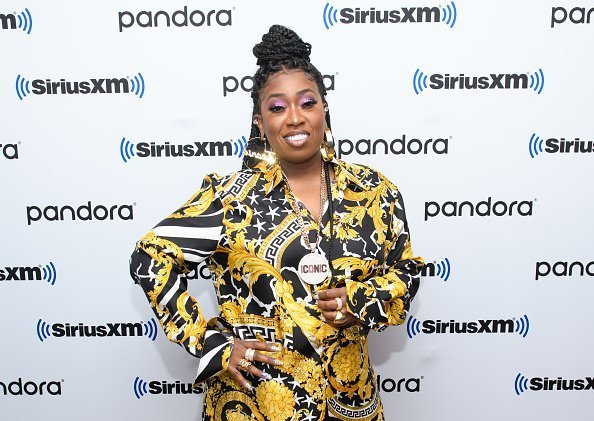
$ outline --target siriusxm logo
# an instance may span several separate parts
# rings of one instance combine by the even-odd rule
[[[34,205],[26,207],[27,219],[28,225],[43,219],[47,221],[63,221],[67,219],[85,221],[99,220],[98,221],[119,219],[122,220],[133,220],[134,216],[133,211],[133,205],[114,205],[110,206],[100,205],[92,205],[89,200],[86,205],[75,207],[69,205],[61,206],[50,205],[43,208]]]
[[[16,79],[15,86],[16,94],[21,101],[30,94],[39,95],[56,95],[99,94],[131,94],[141,98],[144,96],[145,88],[145,82],[141,72],[136,75],[119,78],[93,78],[83,81],[68,81],[62,78],[58,82],[51,79],[36,79],[31,82],[19,74]]]
[[[148,394],[155,395],[174,395],[172,394],[180,395],[199,394],[204,393],[205,390],[203,385],[194,386],[193,383],[183,383],[179,381],[171,382],[163,380],[156,380],[148,382],[145,381],[139,377],[136,377],[133,383],[133,392],[137,399],[139,399]]]
[[[40,382],[30,381],[23,381],[23,379],[19,377],[17,381],[6,382],[0,381],[0,392],[5,396],[9,395],[18,396],[29,395],[27,396],[41,395],[48,396],[46,395],[58,396],[62,394],[62,384],[65,380],[55,381],[44,381]]]
[[[571,154],[590,153],[594,152],[594,141],[584,141],[579,138],[575,138],[574,140],[567,140],[563,137],[559,138],[549,138],[545,140],[533,133],[529,140],[529,152],[532,159],[538,156],[542,153],[553,154],[557,153],[564,154]]]
[[[530,379],[520,373],[519,372],[514,381],[514,388],[516,395],[520,396],[523,393],[529,390],[534,391],[594,391],[594,377],[588,377],[568,379],[561,377],[554,378],[544,377],[534,377]]]
[[[235,92],[239,89],[245,92],[251,92],[253,88],[253,76],[234,77],[236,76],[223,76],[222,80],[223,86],[223,95],[225,98],[227,94]],[[326,90],[330,91],[335,89],[335,75],[322,75],[324,85]]]
[[[475,204],[471,202],[465,201],[459,203],[455,201],[447,201],[442,204],[433,201],[425,202],[425,222],[430,218],[439,216],[440,214],[446,217],[457,217],[466,216],[465,209],[468,209],[467,216],[474,216],[486,217],[495,216],[512,216],[516,214],[523,216],[532,216],[533,212],[533,200],[517,201],[513,201],[509,203],[502,201],[493,202],[492,198],[488,196],[487,200],[481,201]]]
[[[64,323],[57,323],[51,324],[47,323],[41,319],[38,320],[36,327],[37,338],[42,342],[46,340],[50,337],[60,338],[67,337],[131,337],[146,336],[154,342],[157,336],[158,327],[153,317],[147,322],[137,322],[109,323],[97,325],[92,325],[81,323],[76,324]]]
[[[29,267],[30,266],[24,267],[11,267],[7,266],[2,269],[0,267],[0,281],[30,281],[43,280],[51,285],[55,284],[57,277],[57,272],[54,263],[49,261],[49,264]]]
[[[31,32],[33,24],[33,20],[30,12],[28,8],[26,8],[19,13],[15,12],[6,14],[0,13],[0,29],[9,30],[15,30],[17,29],[22,31],[29,35]]]
[[[244,135],[240,138],[222,142],[218,141],[210,142],[200,141],[184,144],[172,144],[168,142],[159,143],[155,142],[144,142],[134,143],[124,138],[120,141],[119,150],[120,156],[125,163],[135,157],[142,158],[154,158],[216,156],[229,156],[233,155],[241,158],[247,146],[247,140]]]
[[[552,263],[544,261],[540,261],[536,263],[535,276],[535,280],[539,280],[540,278],[549,276],[549,275],[558,277],[585,276],[594,276],[594,260],[587,263],[576,261],[571,263],[563,261]]]
[[[591,24],[591,16],[594,11],[594,6],[587,11],[585,7],[575,7],[568,11],[565,7],[552,7],[551,20],[551,28],[554,28],[556,25],[564,23],[569,19],[570,22],[574,24]]]
[[[2,157],[5,159],[10,160],[19,159],[19,157],[18,144],[0,144],[0,157]]]
[[[447,282],[450,276],[451,272],[451,267],[450,262],[448,258],[445,258],[438,262],[427,262],[423,268],[421,272],[421,276],[426,277],[435,277],[441,278],[445,282]]]
[[[540,69],[533,73],[495,74],[491,74],[483,76],[467,76],[463,74],[456,76],[452,76],[449,74],[440,74],[436,73],[428,75],[418,69],[413,73],[413,91],[418,95],[427,89],[440,90],[480,90],[491,89],[508,90],[512,89],[517,90],[531,90],[540,95],[544,87],[544,72]]]
[[[190,26],[197,27],[218,25],[219,26],[232,26],[232,10],[211,10],[209,11],[195,10],[188,11],[188,6],[184,6],[184,8],[176,11],[171,14],[163,10],[154,12],[150,11],[140,11],[135,14],[129,11],[122,11],[118,13],[119,32],[132,27],[136,25],[141,28],[166,27],[186,27]]]
[[[432,153],[438,155],[448,154],[449,142],[453,137],[437,138],[431,138],[424,140],[412,137],[408,139],[404,133],[401,137],[387,141],[383,139],[361,139],[354,142],[349,139],[341,139],[337,140],[337,145],[338,157],[349,155],[355,152],[360,155],[376,155],[380,154],[389,155],[402,155],[406,154],[415,155],[422,154],[426,155]]]
[[[451,28],[454,28],[457,18],[457,9],[454,1],[450,1],[446,7],[437,6],[431,7],[403,7],[396,9],[386,10],[382,10],[371,7],[367,9],[355,8],[335,8],[330,3],[326,3],[323,10],[323,24],[327,30],[339,23],[348,24],[381,24],[385,23],[389,24],[406,23],[441,23]]]
[[[516,333],[523,337],[526,337],[530,328],[529,318],[525,315],[518,319],[514,318],[510,319],[491,319],[461,322],[453,320],[445,322],[441,320],[427,320],[421,321],[412,316],[407,320],[407,333],[410,339],[421,333],[428,334],[511,334]]]

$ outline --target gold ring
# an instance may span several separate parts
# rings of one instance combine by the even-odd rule
[[[243,358],[239,361],[239,362],[237,367],[247,371],[252,364],[252,363],[247,360]]]
[[[335,297],[335,300],[337,304],[337,308],[336,311],[340,312],[343,306],[343,303],[341,298],[339,297]]]
[[[249,361],[252,362],[254,361],[255,349],[251,348],[248,348],[245,353],[245,354],[244,358]]]

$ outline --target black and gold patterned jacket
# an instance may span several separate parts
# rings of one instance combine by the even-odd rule
[[[301,281],[296,270],[298,262],[308,251],[303,242],[299,224],[289,202],[296,200],[286,187],[278,165],[239,171],[226,176],[207,174],[199,191],[140,240],[131,258],[131,275],[143,289],[168,338],[200,359],[196,382],[207,382],[203,416],[205,420],[318,420],[325,419],[383,420],[382,407],[367,350],[367,334],[371,329],[380,331],[389,326],[403,323],[411,301],[418,288],[422,259],[413,256],[402,198],[396,186],[375,170],[334,160],[335,182],[332,187],[334,236],[332,255],[335,276],[315,288]],[[283,349],[271,355],[285,362],[277,368],[255,364],[274,377],[268,381],[245,375],[255,388],[251,393],[244,389],[225,372],[231,348],[226,339],[231,335],[246,340],[264,340],[278,343]],[[339,282],[347,285],[347,310],[360,320],[350,328],[337,330],[325,323],[313,297],[315,290],[333,287]],[[212,273],[220,314],[208,322],[198,304],[187,292],[187,274],[204,260]],[[329,210],[325,204],[320,252],[327,254],[329,237]],[[309,230],[318,230],[317,224],[303,205],[302,215]]]

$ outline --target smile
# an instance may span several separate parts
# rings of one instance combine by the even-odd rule
[[[284,139],[290,142],[299,141],[307,139],[309,136],[309,134],[305,133],[298,133],[300,134],[296,134],[288,136],[284,136]]]

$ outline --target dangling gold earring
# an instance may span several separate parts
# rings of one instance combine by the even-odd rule
[[[333,160],[335,152],[334,147],[334,139],[330,128],[326,128],[325,133],[324,140],[320,148],[322,157],[325,162],[329,162]]]
[[[270,147],[269,142],[267,142],[265,135],[263,137],[257,136],[253,137],[249,139],[247,148],[244,153],[247,156],[254,159],[262,161],[269,165],[274,165],[276,162],[276,155]]]

